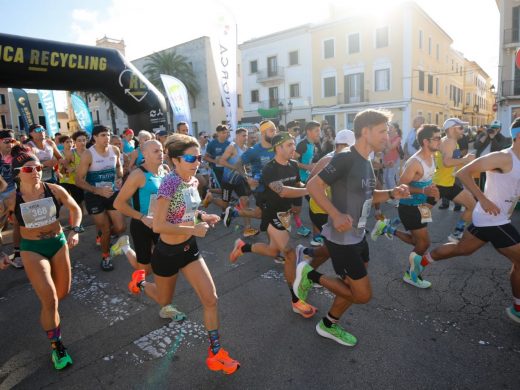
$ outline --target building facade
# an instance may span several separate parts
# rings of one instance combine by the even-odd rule
[[[494,114],[492,110],[494,101],[494,97],[491,93],[492,81],[485,71],[474,61],[465,60],[464,71],[464,80],[463,113],[463,119],[474,126],[478,126],[488,124],[492,122],[494,118]]]
[[[11,114],[9,97],[8,88],[0,88],[0,129],[11,129],[13,126],[11,118]]]

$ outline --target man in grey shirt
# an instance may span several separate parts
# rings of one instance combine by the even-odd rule
[[[425,122],[425,118],[422,116],[417,116],[413,121],[413,128],[409,132],[406,137],[406,141],[404,147],[405,156],[405,160],[407,160],[418,151],[419,145],[416,140],[417,136],[417,131]]]
[[[328,165],[308,182],[307,187],[311,196],[316,202],[329,216],[327,224],[323,227],[323,234],[326,239],[325,243],[331,258],[334,269],[339,278],[322,275],[305,262],[298,263],[293,291],[299,298],[305,301],[309,290],[314,283],[318,283],[336,295],[332,306],[327,314],[316,326],[317,333],[323,337],[329,338],[343,345],[354,346],[357,342],[356,337],[345,331],[338,323],[341,316],[353,303],[362,304],[367,303],[371,298],[372,292],[366,269],[369,258],[369,250],[365,235],[365,227],[372,203],[380,203],[388,200],[409,197],[409,190],[405,184],[389,190],[375,190],[375,177],[369,155],[373,151],[378,152],[384,150],[387,140],[388,123],[391,115],[388,111],[367,109],[357,114],[354,120],[355,145],[348,150],[336,154]],[[331,188],[331,200],[326,195],[326,187]]]

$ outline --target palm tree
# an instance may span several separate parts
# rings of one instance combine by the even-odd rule
[[[193,99],[195,99],[200,90],[194,73],[191,64],[185,56],[178,54],[173,50],[164,50],[166,51],[157,52],[151,55],[144,66],[144,72],[150,82],[156,86],[163,94],[165,91],[160,78],[160,74],[171,75],[182,81],[186,87],[189,94]]]

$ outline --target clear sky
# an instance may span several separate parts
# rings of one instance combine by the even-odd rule
[[[209,10],[217,4],[225,5],[234,15],[237,22],[238,42],[261,36],[306,23],[320,22],[328,17],[330,3],[353,6],[360,11],[370,12],[376,8],[380,14],[385,6],[398,5],[402,0],[222,0],[146,0],[142,1],[128,0],[55,0],[51,1],[33,0],[0,0],[1,15],[0,32],[84,44],[94,45],[96,40],[106,35],[111,38],[124,39],[126,44],[126,54],[131,60],[210,33],[211,18],[215,15]],[[499,14],[495,0],[415,0],[454,41],[453,47],[463,53],[467,59],[477,61],[496,83],[498,72]],[[59,110],[63,109],[61,98],[57,96]]]

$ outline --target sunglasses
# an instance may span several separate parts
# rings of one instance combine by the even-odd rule
[[[16,142],[16,140],[14,139],[5,139],[1,142],[4,144],[11,144]]]
[[[40,133],[44,131],[44,128],[42,127],[38,127],[32,130],[35,131],[33,132]]]
[[[24,166],[16,169],[19,170],[20,172],[27,173],[31,173],[35,171],[39,172],[43,169],[41,165],[38,165],[34,166]]]
[[[185,162],[189,163],[193,163],[196,161],[202,162],[202,155],[193,155],[187,154],[185,155],[180,156],[180,158],[183,158]]]
[[[428,140],[432,141],[440,141],[442,138],[439,136],[435,137],[433,137]]]

